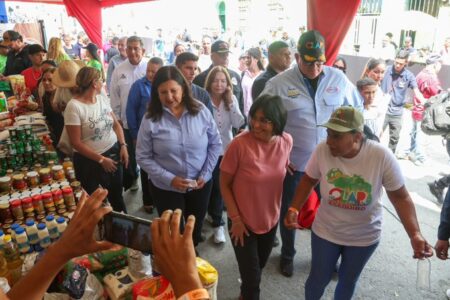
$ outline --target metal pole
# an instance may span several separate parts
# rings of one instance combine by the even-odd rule
[[[45,27],[44,20],[40,19],[42,20],[38,20],[38,21],[40,28],[42,43],[42,47],[43,45],[44,49],[47,49],[47,43],[46,32]]]

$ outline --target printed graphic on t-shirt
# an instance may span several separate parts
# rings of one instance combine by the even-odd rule
[[[357,210],[365,210],[368,205],[372,202],[372,193],[371,195],[372,188],[371,184],[367,182],[359,175],[352,175],[352,176],[345,174],[338,168],[333,168],[328,171],[326,178],[328,183],[335,187],[329,190],[328,198],[328,202],[330,205],[346,209]]]
[[[101,113],[99,117],[95,119],[93,118],[95,117],[90,117],[88,118],[89,124],[89,128],[94,131],[94,135],[90,139],[94,141],[98,141],[102,140],[103,136],[107,136],[108,135],[104,133],[107,133],[111,132],[113,125],[113,121],[108,111],[108,109],[104,108],[103,108]]]

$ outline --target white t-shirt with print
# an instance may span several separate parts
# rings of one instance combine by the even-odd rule
[[[113,119],[111,115],[112,110],[107,97],[100,93],[96,98],[97,100],[95,104],[87,104],[74,99],[69,101],[64,113],[64,119],[65,125],[77,125],[81,126],[81,141],[91,148],[94,151],[99,154],[103,153],[112,147],[117,141],[117,137],[113,129]]]
[[[320,180],[321,203],[311,229],[320,237],[336,244],[348,246],[369,246],[379,241],[381,233],[382,221],[382,205],[381,198],[383,185],[387,191],[396,191],[404,185],[404,179],[399,166],[394,156],[390,150],[376,142],[369,140],[363,143],[359,153],[351,159],[333,156],[325,142],[318,145],[307,164],[305,172],[311,177]]]

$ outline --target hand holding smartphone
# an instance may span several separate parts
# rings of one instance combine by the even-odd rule
[[[144,253],[152,253],[151,234],[150,228],[151,224],[151,221],[140,218],[122,213],[112,211],[104,216],[101,226],[102,239],[133,249],[138,250]]]

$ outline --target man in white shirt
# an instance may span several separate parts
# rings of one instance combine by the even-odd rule
[[[118,42],[118,46],[119,54],[114,56],[109,59],[106,82],[108,92],[109,92],[111,83],[112,75],[116,67],[127,59],[126,49],[127,47],[127,37],[121,37]]]
[[[124,173],[124,180],[123,180],[125,189],[129,188],[133,191],[138,189],[137,181],[138,175],[137,165],[135,157],[135,150],[130,132],[129,131],[126,116],[126,108],[129,92],[131,87],[134,82],[146,75],[147,61],[142,58],[146,50],[143,47],[143,42],[141,38],[136,36],[132,36],[127,39],[127,46],[126,51],[128,59],[117,66],[112,75],[110,87],[110,92],[111,106],[120,123],[121,123],[124,130],[125,139],[128,146],[129,158],[129,167]]]

